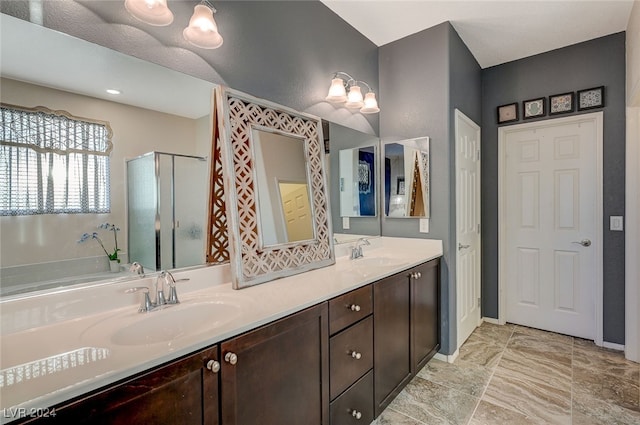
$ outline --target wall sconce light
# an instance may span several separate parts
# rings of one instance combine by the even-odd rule
[[[371,88],[366,82],[356,80],[347,73],[339,71],[334,74],[332,81],[326,100],[333,103],[345,103],[346,108],[360,108],[360,112],[364,114],[377,113],[380,111],[375,95]],[[367,92],[363,98],[360,85],[366,86]],[[346,84],[344,79],[339,77],[342,75],[346,77]]]
[[[165,26],[169,25],[173,22],[174,16],[168,7],[165,0],[125,0],[125,8],[132,16],[142,22],[155,26]]]
[[[184,38],[191,44],[197,47],[207,49],[214,49],[220,47],[223,43],[223,39],[218,30],[218,28],[213,16],[216,10],[207,0],[203,0],[202,2],[194,7],[194,12],[187,27],[183,31]],[[165,0],[125,0],[125,8],[133,17],[147,24],[157,26],[166,26],[171,24],[174,18],[173,14],[168,7]]]

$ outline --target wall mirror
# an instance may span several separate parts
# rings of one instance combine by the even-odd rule
[[[335,123],[325,122],[324,131],[324,137],[328,140],[329,150],[327,162],[330,170],[330,193],[334,235],[335,243],[343,243],[352,242],[362,236],[380,236],[380,216],[378,211],[380,187],[379,168],[379,140],[377,136],[364,133]]]
[[[339,158],[339,181],[340,203],[340,217],[376,217],[376,189],[375,178],[377,174],[375,170],[376,146],[370,146],[347,149],[342,149],[338,152]]]
[[[260,237],[259,249],[303,241],[310,241],[314,239],[313,215],[309,188],[308,168],[306,158],[304,137],[279,131],[266,127],[252,125],[250,135],[253,150],[257,188],[258,212],[259,220],[258,233]]]
[[[237,289],[333,264],[335,260],[332,237],[326,174],[324,167],[324,147],[321,122],[318,118],[224,87],[215,87],[215,101],[217,134],[216,143],[220,145],[221,169],[223,180],[233,286]],[[298,215],[292,227],[287,227],[288,191],[293,191],[293,215]],[[273,153],[285,156],[272,165],[266,158]],[[287,162],[285,167],[277,166],[286,158],[296,162],[295,166]],[[277,237],[276,222],[280,223],[283,237]],[[313,226],[307,225],[310,212]],[[267,209],[267,199],[272,208]],[[267,229],[272,223],[274,228]]]
[[[424,137],[384,143],[384,212],[386,217],[430,218],[429,192],[429,137]]]
[[[0,272],[2,276],[0,294],[5,295],[92,281],[134,278],[132,274],[122,268],[118,273],[110,273],[108,259],[95,240],[77,243],[83,233],[97,232],[109,252],[113,249],[113,234],[97,226],[108,222],[121,228],[117,235],[122,264],[136,258],[127,258],[130,233],[127,225],[125,161],[152,151],[158,151],[203,157],[211,156],[211,96],[213,84],[7,15],[0,14],[0,85],[2,102],[29,107],[44,106],[54,110],[63,110],[77,116],[108,121],[113,131],[113,149],[110,156],[110,209],[108,213],[92,214],[49,214],[0,216],[1,245]],[[201,246],[199,258],[175,266],[205,264],[206,226],[204,219],[208,195],[208,184],[204,184],[199,198],[202,203],[202,218],[180,229],[187,231],[190,242]],[[110,95],[104,91],[109,88],[120,89],[121,95]],[[189,181],[184,189],[193,191],[195,186]],[[144,196],[153,196],[149,190],[143,190]],[[148,264],[147,269],[155,270],[155,265]]]

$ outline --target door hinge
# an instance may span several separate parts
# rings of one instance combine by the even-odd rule
[[[481,306],[481,299],[480,296],[477,300],[477,305],[479,309]]]
[[[480,158],[480,154],[481,154],[480,150],[477,150],[477,159],[479,162]]]
[[[478,222],[477,227],[477,233],[480,234],[480,225]]]

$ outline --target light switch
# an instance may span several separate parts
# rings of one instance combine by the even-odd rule
[[[343,229],[350,229],[350,221],[348,216],[342,218],[342,225]]]
[[[420,219],[419,222],[419,231],[422,233],[429,233],[429,219],[425,219]]]
[[[610,216],[610,230],[615,231],[623,231],[623,216]]]

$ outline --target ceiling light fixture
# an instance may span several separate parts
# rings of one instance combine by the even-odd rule
[[[213,15],[217,11],[208,2],[204,1],[200,4],[196,5],[188,27],[184,29],[183,34],[184,38],[191,44],[204,49],[214,49],[220,47],[223,43],[223,38],[219,33]]]
[[[173,14],[169,9],[166,3],[166,0],[125,0],[125,8],[132,16],[142,22],[155,26],[166,26],[171,24],[174,18]]]
[[[345,103],[346,108],[360,108],[360,112],[364,114],[378,113],[380,110],[374,93],[369,85],[365,82],[360,80],[356,80],[348,74],[339,70],[333,76],[332,81],[326,100],[335,103]],[[363,99],[361,84],[367,88],[367,92]],[[346,77],[346,84],[344,79],[339,77],[342,75]]]
[[[191,44],[197,47],[207,49],[214,49],[220,47],[223,43],[223,39],[218,30],[218,28],[213,16],[216,10],[207,0],[203,0],[202,2],[194,7],[194,12],[187,27],[183,31],[184,38]],[[125,8],[132,16],[142,22],[156,26],[165,26],[170,25],[173,21],[174,17],[167,5],[167,0],[125,0]]]

